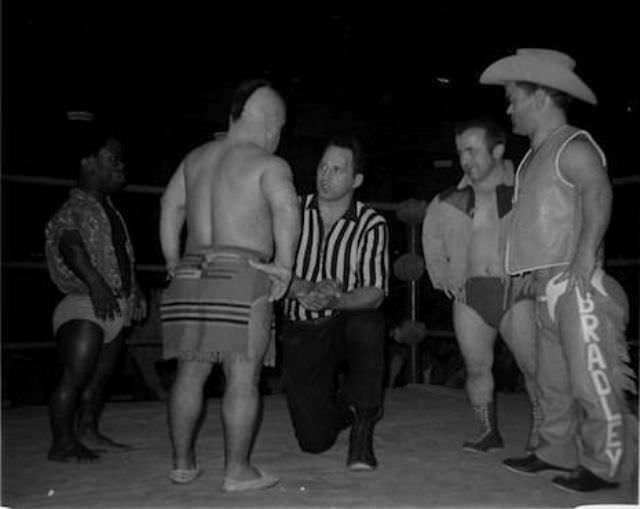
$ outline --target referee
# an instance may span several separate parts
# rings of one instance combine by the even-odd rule
[[[353,470],[373,470],[378,466],[373,450],[373,427],[382,414],[382,399],[384,364],[385,320],[379,308],[388,290],[388,228],[384,217],[355,198],[354,193],[363,182],[362,153],[358,142],[350,137],[335,137],[328,143],[318,166],[316,178],[316,193],[301,197],[301,234],[293,272],[294,276],[285,301],[285,318],[283,330],[283,373],[289,410],[296,436],[302,451],[319,454],[333,446],[340,431],[351,425],[347,466]]]

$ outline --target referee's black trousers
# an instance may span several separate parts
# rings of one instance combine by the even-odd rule
[[[323,321],[290,321],[285,323],[283,330],[283,373],[289,410],[296,437],[303,451],[316,453],[328,450],[335,442],[339,431],[347,425],[352,415],[349,406],[364,410],[381,408],[382,401],[384,368],[385,319],[379,310],[362,310],[341,312]],[[338,372],[343,372],[342,383],[338,385]]]

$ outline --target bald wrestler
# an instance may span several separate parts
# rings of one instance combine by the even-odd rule
[[[262,489],[275,485],[279,479],[250,464],[251,445],[255,436],[259,406],[258,379],[266,355],[272,355],[273,345],[271,338],[272,302],[284,296],[290,279],[300,227],[299,208],[290,168],[285,161],[274,155],[285,120],[285,104],[266,80],[243,82],[235,91],[231,106],[228,135],[196,148],[186,156],[170,181],[162,199],[160,226],[161,244],[171,282],[163,297],[161,311],[163,323],[164,357],[178,359],[177,375],[169,400],[170,433],[173,451],[173,467],[169,476],[174,483],[183,484],[192,481],[201,474],[194,448],[197,426],[202,414],[204,384],[215,362],[222,362],[226,383],[222,404],[222,415],[225,443],[225,476],[221,490],[228,492]],[[249,262],[269,262],[283,276],[274,281],[251,266]],[[180,234],[185,221],[188,232],[185,253],[180,259]]]

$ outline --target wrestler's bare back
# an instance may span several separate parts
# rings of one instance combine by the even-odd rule
[[[269,205],[261,189],[261,176],[272,164],[278,164],[279,159],[255,145],[247,143],[232,143],[225,139],[211,142],[194,150],[185,160],[184,167],[187,201],[187,225],[188,231],[187,250],[216,246],[230,246],[252,249],[270,257],[273,251],[273,240],[271,216]]]

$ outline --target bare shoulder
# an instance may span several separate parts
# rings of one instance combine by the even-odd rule
[[[288,163],[280,157],[273,154],[265,153],[257,154],[255,158],[252,161],[252,166],[255,171],[261,173],[267,173],[272,175],[289,176],[291,173],[291,169]]]
[[[219,150],[221,145],[220,141],[212,140],[196,147],[186,154],[183,160],[184,169],[187,171],[191,168],[198,167],[204,162],[211,159]]]
[[[602,156],[597,147],[587,138],[580,136],[570,141],[560,155],[559,164],[562,176],[571,182],[578,185],[585,180],[589,180],[606,178],[606,170]]]

